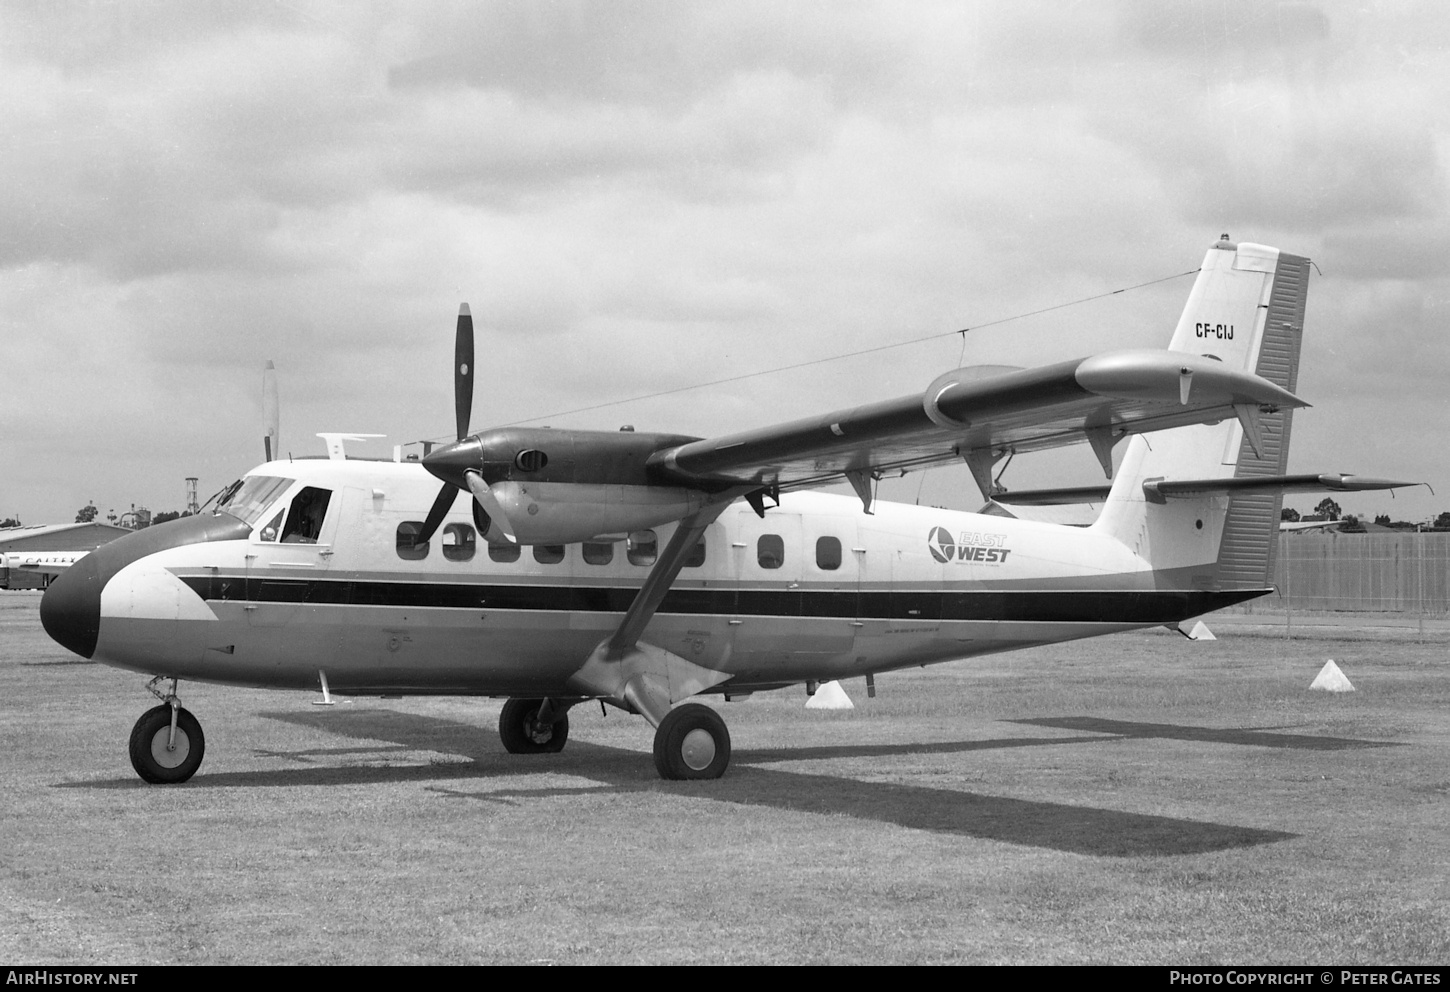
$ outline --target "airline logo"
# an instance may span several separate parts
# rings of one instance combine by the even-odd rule
[[[963,532],[956,539],[945,527],[934,527],[928,539],[929,551],[939,563],[962,562],[997,564],[1005,562],[1010,552],[1005,546],[1006,535],[971,532]]]

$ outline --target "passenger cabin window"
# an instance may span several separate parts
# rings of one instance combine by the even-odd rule
[[[542,564],[556,564],[562,562],[565,556],[565,545],[535,545],[533,554],[536,561]]]
[[[654,530],[642,530],[630,534],[626,543],[627,560],[634,565],[645,566],[654,564],[658,554],[658,539]]]
[[[784,562],[784,544],[783,539],[780,535],[764,534],[757,541],[757,559],[760,567],[766,569],[776,569],[781,568]]]
[[[842,547],[839,539],[831,536],[819,537],[816,543],[816,561],[817,567],[823,570],[835,570],[840,568],[842,561]]]
[[[521,556],[521,549],[518,545],[510,544],[488,544],[488,551],[490,559],[496,562],[509,563],[518,561]]]
[[[429,542],[415,543],[416,536],[422,532],[423,521],[404,521],[398,525],[396,533],[396,550],[399,557],[406,560],[422,560],[427,558],[429,551]]]
[[[476,542],[474,529],[466,524],[455,523],[446,525],[443,529],[442,542],[442,551],[445,558],[452,561],[470,561],[476,554]]]
[[[316,544],[319,538],[332,491],[313,487],[304,487],[293,500],[281,538],[282,543]]]
[[[693,568],[700,567],[704,564],[706,556],[706,545],[703,538],[688,554],[683,564],[684,568]]]
[[[612,561],[614,551],[612,543],[596,542],[584,542],[582,546],[582,553],[584,561],[591,565],[607,565]]]

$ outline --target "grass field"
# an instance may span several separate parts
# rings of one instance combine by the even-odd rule
[[[572,711],[570,746],[559,756],[509,757],[495,733],[499,700],[346,700],[329,709],[311,706],[312,695],[182,685],[183,700],[206,728],[208,757],[185,787],[144,786],[130,768],[125,745],[135,718],[153,704],[141,677],[79,662],[43,635],[35,593],[0,593],[0,960],[19,963],[1316,963],[1450,963],[1450,640],[1367,635],[1287,640],[1237,628],[1206,644],[1157,630],[881,676],[876,700],[850,682],[854,712],[807,711],[798,688],[721,706],[735,739],[732,769],[717,783],[664,783],[655,776],[645,721],[583,705]],[[1307,689],[1325,659],[1334,658],[1359,690],[1339,697]]]

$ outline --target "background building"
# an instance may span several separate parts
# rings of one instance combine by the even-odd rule
[[[42,557],[48,554],[65,554],[69,559],[79,552],[88,552],[132,530],[96,521],[78,523],[23,526],[0,529],[0,588],[14,589],[29,588],[44,588],[49,583],[49,575],[35,567],[36,562],[26,560]]]

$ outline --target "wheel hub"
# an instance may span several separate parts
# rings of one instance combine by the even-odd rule
[[[686,734],[681,746],[681,756],[685,764],[693,771],[701,771],[709,767],[716,754],[716,744],[713,736],[707,730],[698,728]]]
[[[189,737],[182,728],[178,727],[175,732],[175,743],[173,747],[168,747],[169,728],[163,727],[153,735],[150,748],[152,756],[158,765],[169,769],[178,767],[187,759],[190,749]]]

